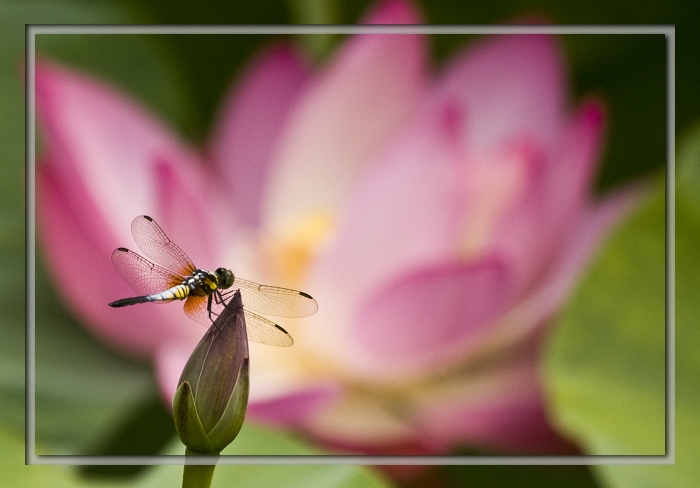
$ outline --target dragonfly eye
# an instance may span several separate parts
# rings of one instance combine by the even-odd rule
[[[232,286],[234,282],[234,276],[232,272],[228,269],[224,268],[218,268],[215,272],[218,282],[220,288],[224,289],[228,288]]]

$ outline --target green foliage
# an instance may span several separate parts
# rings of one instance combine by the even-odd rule
[[[546,369],[549,377],[549,389],[556,421],[562,430],[581,442],[589,453],[611,455],[663,455],[665,451],[665,288],[664,233],[665,227],[664,194],[662,189],[611,236],[607,244],[581,281],[576,292],[556,325],[548,348]]]
[[[21,437],[7,432],[0,427],[0,470],[3,474],[3,481],[7,486],[20,487],[85,488],[156,488],[180,486],[183,466],[173,465],[147,467],[138,475],[127,478],[81,477],[75,468],[68,466],[24,466],[23,443]],[[366,468],[351,465],[327,466],[299,465],[295,466],[237,465],[228,465],[222,462],[217,466],[211,487],[249,486],[264,486],[272,488],[385,488],[389,486],[379,475]],[[261,455],[283,453],[290,454],[320,454],[322,453],[290,436],[246,425],[234,443],[223,451],[222,455],[240,455],[254,452]],[[173,441],[165,451],[165,455],[184,455],[184,448],[179,441]]]
[[[664,269],[662,259],[665,241],[663,226],[666,207],[662,190],[621,227],[587,275],[566,311],[549,346],[547,369],[554,412],[562,428],[580,440],[590,454],[654,454],[667,448],[675,455],[675,465],[619,466],[598,466],[597,471],[610,487],[696,487],[700,472],[696,462],[697,440],[700,435],[699,391],[700,363],[696,350],[700,337],[696,321],[700,313],[700,302],[697,291],[700,287],[700,255],[697,251],[700,232],[700,125],[685,138],[679,152],[675,205],[675,275],[668,283],[668,292],[675,292],[675,305],[672,294],[668,295],[669,318],[674,316],[675,356],[671,358],[669,373],[675,371],[675,390],[668,393],[675,398],[675,411],[668,412],[676,427],[670,437],[675,443],[666,447],[664,443],[665,431],[661,416],[664,412],[663,395],[665,369],[660,360],[664,357],[665,339],[658,322],[664,315]],[[614,273],[620,279],[612,281],[608,278]]]

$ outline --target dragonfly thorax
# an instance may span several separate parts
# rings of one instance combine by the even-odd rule
[[[187,286],[192,294],[199,295],[208,295],[213,293],[219,286],[219,281],[217,275],[206,270],[201,269],[197,269],[182,283]]]
[[[233,285],[235,279],[233,273],[228,269],[220,267],[216,269],[215,273],[219,287],[223,289],[227,289]]]

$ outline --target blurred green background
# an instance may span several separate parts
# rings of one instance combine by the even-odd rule
[[[609,106],[609,134],[597,188],[601,192],[642,176],[652,181],[654,195],[615,233],[572,297],[548,346],[544,369],[557,423],[592,454],[613,446],[621,452],[657,452],[665,426],[659,421],[665,409],[659,395],[665,388],[662,320],[664,313],[665,192],[663,178],[666,134],[665,81],[666,42],[663,36],[621,35],[566,35],[563,41],[571,73],[573,102],[589,92],[601,96]],[[376,469],[353,467],[218,467],[214,482],[224,486],[236,479],[242,485],[297,486],[531,486],[552,487],[693,486],[700,475],[692,464],[693,445],[700,432],[698,406],[700,362],[691,350],[698,334],[694,322],[700,314],[696,290],[699,264],[695,249],[700,230],[700,131],[692,128],[700,118],[700,57],[696,54],[700,33],[695,24],[700,15],[700,5],[689,0],[664,3],[594,1],[578,5],[556,1],[451,2],[417,2],[428,24],[493,24],[534,15],[558,24],[676,24],[676,131],[680,136],[676,239],[678,279],[677,342],[677,466],[446,467],[418,471],[402,481],[390,481]],[[21,285],[25,262],[24,147],[24,94],[21,80],[25,23],[274,24],[301,23],[355,23],[372,3],[368,1],[345,2],[316,0],[263,1],[252,4],[214,1],[203,4],[158,0],[134,1],[4,1],[0,2],[0,87],[3,93],[0,120],[1,247],[3,324],[0,330],[0,440],[0,467],[10,486],[172,486],[181,475],[181,468],[23,466],[25,291]],[[148,367],[128,360],[95,342],[76,323],[58,299],[39,261],[37,277],[37,419],[37,451],[45,453],[135,454],[134,445],[146,453],[181,453]],[[220,99],[247,61],[271,38],[265,36],[229,35],[91,36],[88,44],[83,36],[41,36],[37,41],[41,54],[97,74],[124,88],[175,128],[183,138],[197,145],[208,135]],[[247,426],[230,448],[242,453],[252,445],[256,452],[322,452],[290,434]],[[429,40],[436,69],[471,40],[469,36],[435,35]],[[343,37],[306,36],[301,40],[312,58],[321,64]],[[50,352],[66,348],[75,352],[70,362]],[[623,390],[623,406],[611,401]],[[140,76],[140,66],[148,66],[149,77]],[[600,297],[615,296],[613,304]],[[620,359],[610,365],[604,358]]]

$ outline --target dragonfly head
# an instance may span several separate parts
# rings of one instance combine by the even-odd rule
[[[232,286],[234,282],[234,277],[233,273],[229,269],[223,268],[218,268],[215,272],[216,278],[217,276],[218,286],[223,289],[226,289]]]

